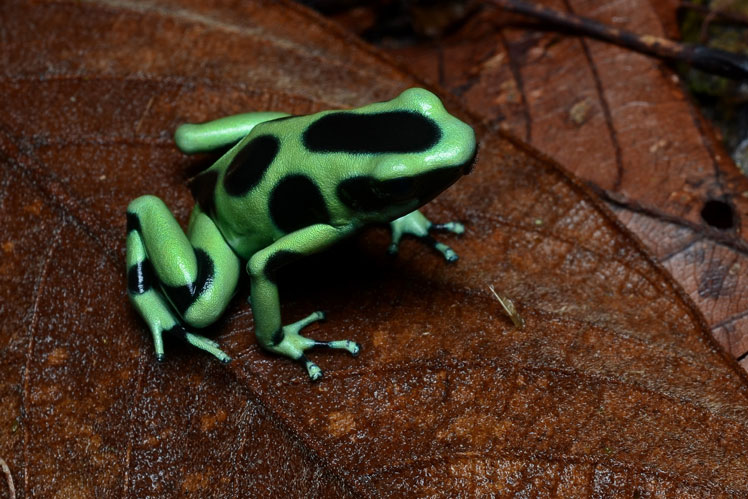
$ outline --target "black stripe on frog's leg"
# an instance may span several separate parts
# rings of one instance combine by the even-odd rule
[[[189,186],[195,200],[199,205],[202,212],[212,216],[215,212],[215,189],[218,179],[218,173],[213,170],[209,170],[202,173],[197,176],[191,181]]]
[[[128,292],[132,295],[138,295],[143,294],[153,288],[154,284],[157,280],[154,269],[147,258],[136,263],[129,268],[127,273],[128,285]],[[127,233],[136,232],[142,235],[142,230],[139,218],[135,213],[126,212],[127,222]]]
[[[318,186],[308,176],[295,174],[283,177],[278,183],[270,195],[269,206],[270,215],[274,223],[278,228],[286,233],[290,233],[305,227],[316,224],[327,224],[331,221],[325,200]]]
[[[266,278],[273,283],[277,283],[277,271],[284,266],[298,260],[303,254],[294,251],[284,250],[279,250],[270,256],[265,264],[264,273]]]
[[[280,141],[274,135],[262,135],[253,139],[240,149],[230,163],[223,179],[223,187],[230,196],[244,196],[254,188],[260,181],[277,155],[280,148]]]
[[[187,331],[185,327],[178,323],[175,323],[171,328],[163,330],[165,333],[170,334],[174,336],[182,339],[186,338]]]
[[[310,125],[303,134],[303,145],[312,152],[383,153],[412,153],[426,151],[438,143],[442,135],[441,129],[433,120],[417,112],[404,110],[370,114],[361,114],[350,112],[339,112],[327,114]]]
[[[282,328],[278,328],[278,329],[274,331],[271,337],[271,346],[277,346],[282,342],[285,337],[285,333],[284,333]]]
[[[142,233],[142,230],[139,218],[136,214],[131,212],[126,212],[127,222],[127,227],[126,231],[128,234],[132,231],[137,231],[138,233]]]
[[[215,274],[215,270],[214,263],[208,254],[200,248],[194,250],[197,262],[197,276],[194,282],[186,285],[178,286],[169,286],[162,283],[163,290],[179,313],[183,317],[188,309],[200,295],[213,285]]]
[[[136,263],[128,270],[128,292],[132,295],[138,295],[143,294],[152,289],[156,278],[155,273],[151,264],[147,259]]]

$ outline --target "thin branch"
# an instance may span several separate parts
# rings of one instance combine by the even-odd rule
[[[641,53],[669,61],[684,62],[705,72],[739,80],[748,80],[748,58],[742,55],[733,53],[696,44],[683,44],[668,39],[647,35],[638,35],[632,32],[608,26],[588,18],[558,11],[520,0],[488,0],[493,4],[505,10],[537,19],[556,28],[628,48]]]

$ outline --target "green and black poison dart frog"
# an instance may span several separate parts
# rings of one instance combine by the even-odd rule
[[[319,341],[302,336],[299,330],[325,316],[318,311],[292,324],[282,325],[276,274],[282,266],[330,246],[371,223],[390,223],[392,234],[391,252],[395,253],[403,234],[415,235],[440,252],[448,262],[458,259],[453,250],[429,236],[430,229],[441,229],[461,235],[465,228],[459,223],[433,224],[417,209],[472,169],[477,147],[473,129],[447,112],[435,94],[413,87],[392,100],[345,111],[328,111],[302,117],[270,112],[241,114],[202,124],[184,124],[175,133],[176,145],[185,153],[202,152],[233,145],[222,157],[195,179],[193,189],[197,203],[191,215],[186,236],[164,202],[151,194],[134,199],[127,208],[127,260],[129,297],[150,328],[158,360],[164,359],[163,331],[175,334],[226,363],[231,359],[215,342],[186,329],[206,327],[220,317],[235,291],[243,261],[251,281],[250,298],[257,340],[264,349],[303,362],[312,380],[320,378],[323,371],[303,354],[307,349],[319,346],[346,350],[356,356],[361,346],[352,340]]]

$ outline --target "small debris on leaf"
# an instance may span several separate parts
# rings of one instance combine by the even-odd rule
[[[524,320],[517,311],[514,304],[510,298],[498,294],[492,285],[488,285],[490,290],[499,302],[504,310],[510,318],[517,329],[523,329],[525,324]]]

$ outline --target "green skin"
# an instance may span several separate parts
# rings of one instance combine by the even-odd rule
[[[358,354],[361,346],[352,340],[319,341],[301,336],[300,329],[325,317],[320,311],[292,324],[282,325],[275,275],[279,268],[297,259],[322,250],[373,223],[390,223],[392,232],[391,253],[396,253],[402,235],[414,235],[432,246],[451,262],[458,258],[453,250],[428,235],[433,228],[461,234],[465,228],[459,223],[433,224],[416,209],[468,172],[477,150],[473,128],[447,113],[438,98],[427,90],[412,88],[389,102],[375,103],[351,111],[328,111],[306,116],[291,117],[282,113],[245,113],[202,124],[183,124],[174,135],[178,147],[185,153],[203,152],[236,144],[196,179],[195,191],[198,202],[192,213],[186,235],[161,199],[148,195],[133,200],[128,207],[127,265],[129,297],[152,331],[157,358],[164,359],[163,331],[174,333],[226,363],[231,359],[215,342],[186,329],[207,327],[221,316],[235,291],[242,261],[251,279],[251,301],[257,341],[264,349],[303,362],[312,381],[320,378],[323,371],[303,354],[309,347],[322,346]]]

